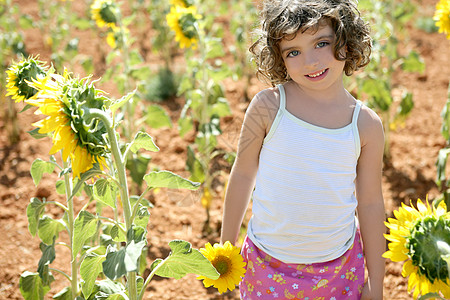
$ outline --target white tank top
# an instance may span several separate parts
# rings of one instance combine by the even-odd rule
[[[355,212],[357,205],[355,189],[356,168],[361,149],[357,123],[361,102],[357,101],[351,123],[339,129],[329,129],[308,123],[291,114],[285,108],[286,98],[283,85],[278,85],[280,96],[280,103],[278,111],[269,132],[265,138],[261,149],[255,187],[253,194],[252,216],[248,226],[248,235],[255,245],[270,255],[286,263],[306,264],[330,261],[342,255],[352,246],[356,230],[356,222]]]

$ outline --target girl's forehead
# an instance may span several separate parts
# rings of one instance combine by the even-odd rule
[[[294,39],[299,36],[300,37],[304,37],[306,38],[311,37],[313,38],[317,36],[324,36],[322,35],[330,36],[334,36],[335,34],[333,29],[331,25],[327,23],[323,23],[316,27],[317,26],[306,28],[308,29],[302,28],[299,29],[295,32],[286,34],[282,39],[282,41],[289,41]]]

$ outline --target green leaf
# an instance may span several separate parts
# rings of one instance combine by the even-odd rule
[[[54,163],[44,161],[40,159],[36,159],[32,164],[30,172],[32,176],[34,182],[36,186],[38,185],[44,173],[51,173],[54,171],[55,167]]]
[[[94,289],[93,293],[95,293],[95,300],[112,300],[110,299],[118,300],[122,300],[127,299],[122,296],[122,294],[126,296],[126,292],[125,288],[121,283],[112,281],[108,279],[105,279],[96,283]]]
[[[171,250],[171,255],[162,262],[163,264],[156,272],[157,276],[179,279],[185,276],[186,274],[191,273],[207,277],[213,279],[218,279],[220,275],[206,257],[202,255],[200,251],[196,249],[192,249],[190,243],[182,240],[174,240],[169,243]]]
[[[130,150],[136,154],[138,150],[142,148],[149,151],[157,152],[160,150],[155,144],[153,139],[148,133],[140,131],[136,135],[134,139],[131,143]]]
[[[413,98],[413,94],[409,92],[405,92],[402,96],[402,101],[401,99],[400,105],[398,109],[398,115],[406,117],[412,110],[414,106]]]
[[[71,25],[75,26],[78,29],[82,30],[86,30],[92,27],[90,20],[86,18],[80,18],[76,16],[73,19],[72,17],[72,21]]]
[[[210,116],[216,115],[219,117],[223,117],[228,116],[232,114],[229,104],[225,98],[218,98],[216,103],[212,105],[212,108],[210,112]]]
[[[205,59],[210,59],[215,58],[222,57],[225,55],[224,46],[221,40],[217,38],[208,39],[208,40],[206,44],[206,55]]]
[[[91,238],[95,234],[97,227],[97,218],[92,214],[88,212],[83,210],[79,214],[75,220],[74,225],[74,238],[72,250],[72,255],[75,257],[81,249],[87,239]]]
[[[44,295],[51,289],[47,286],[43,286],[42,281],[38,273],[33,273],[26,270],[21,276],[19,281],[19,285],[20,291],[25,300],[40,300],[44,299]]]
[[[137,50],[132,50],[129,54],[130,59],[129,63],[131,66],[142,63],[144,60]]]
[[[147,107],[147,110],[145,114],[145,122],[152,128],[156,129],[164,127],[172,127],[172,123],[170,117],[162,107],[157,105],[152,105]]]
[[[116,225],[115,225],[111,228],[111,232],[110,232],[112,239],[116,242],[126,242],[127,240],[125,233]]]
[[[181,118],[178,120],[178,127],[179,133],[181,137],[184,137],[185,134],[193,129],[193,122],[192,117],[188,116]]]
[[[202,183],[205,181],[206,174],[205,173],[205,169],[200,161],[195,155],[195,153],[190,144],[188,147],[187,155],[186,166],[191,175],[189,180],[191,180]]]
[[[418,300],[434,299],[438,299],[445,300],[447,299],[441,297],[438,293],[427,293],[427,294],[422,296],[417,299]]]
[[[115,209],[116,208],[115,199],[116,201],[117,188],[115,184],[112,180],[108,179],[101,178],[96,181],[93,188],[94,194],[94,198],[102,203],[103,203]]]
[[[419,53],[413,50],[408,55],[408,56],[404,58],[402,66],[402,69],[409,72],[424,72],[425,70],[425,64],[422,57],[421,57]]]
[[[169,171],[154,171],[144,176],[144,179],[149,187],[152,188],[167,187],[165,188],[184,189],[195,190],[199,187],[200,183],[191,181],[173,173]]]
[[[38,224],[39,220],[42,216],[44,212],[46,204],[41,201],[40,199],[34,197],[30,199],[30,203],[27,207],[26,212],[28,220],[28,229],[32,236],[35,236],[37,232]]]
[[[133,241],[136,243],[138,243],[142,241],[146,242],[146,235],[147,231],[146,231],[145,227],[138,226],[133,224],[131,228],[128,230],[127,235],[127,240],[129,241]]]
[[[139,204],[139,208],[138,208],[136,216],[134,220],[134,223],[139,226],[145,228],[147,228],[148,223],[150,218],[150,214],[148,210],[148,208],[141,204]]]
[[[50,272],[49,274],[49,265],[54,261],[56,257],[55,248],[55,241],[54,239],[52,245],[47,245],[43,243],[40,243],[40,248],[42,252],[42,255],[38,263],[38,268],[37,270],[41,278],[44,285],[48,285],[48,287],[53,280],[53,279]]]
[[[38,226],[38,233],[39,237],[42,241],[43,242],[48,245],[53,243],[53,239],[59,237],[59,232],[60,232],[66,229],[65,228],[62,222],[62,220],[55,220],[47,216],[43,216],[39,221]]]
[[[21,28],[22,29],[24,30],[33,28],[34,26],[34,22],[30,15],[26,14],[27,15],[21,15],[19,19],[19,24]]]
[[[130,171],[130,175],[133,181],[139,185],[140,186],[142,185],[143,177],[146,174],[148,167],[149,162],[151,161],[151,157],[147,155],[141,154],[134,154],[126,160],[126,168]]]
[[[142,81],[147,79],[152,76],[152,72],[150,68],[147,66],[144,66],[140,67],[133,67],[131,70],[131,77],[135,79],[140,80]]]
[[[28,133],[35,139],[41,139],[49,136],[47,135],[49,134],[45,134],[39,133],[40,128],[36,128],[30,131],[27,131],[27,133]]]
[[[125,248],[121,248],[118,252],[113,247],[109,247],[110,252],[106,255],[106,260],[102,263],[103,269],[104,274],[111,280],[115,280],[123,276],[128,272],[137,272],[139,267],[138,261],[141,254],[142,249],[145,245],[146,241],[142,241],[136,244],[133,239]]]
[[[72,300],[72,291],[71,287],[65,287],[59,292],[53,296],[53,299],[60,300]]]
[[[82,286],[82,291],[85,298],[88,299],[91,294],[95,284],[95,282],[98,276],[102,271],[102,264],[106,257],[98,255],[94,253],[92,253],[85,257],[81,264],[80,269],[81,278],[83,279]]]
[[[112,115],[114,115],[116,110],[123,106],[128,101],[135,95],[136,91],[136,89],[119,99],[114,101],[111,105],[110,108]]]

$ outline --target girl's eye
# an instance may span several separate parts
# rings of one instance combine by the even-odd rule
[[[298,55],[299,55],[299,51],[295,50],[290,52],[289,52],[287,56],[288,57],[294,57]]]
[[[329,42],[322,41],[324,42],[320,42],[317,44],[317,48],[322,48],[330,44],[329,43]]]

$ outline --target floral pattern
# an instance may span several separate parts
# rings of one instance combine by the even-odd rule
[[[250,239],[246,238],[242,247],[242,254],[247,264],[247,272],[240,284],[241,299],[289,299],[294,300],[298,299],[307,300],[340,300],[359,299],[364,283],[364,261],[359,231],[357,231],[354,243],[346,253],[337,259],[328,262],[309,264],[286,264],[267,254],[255,246]]]

